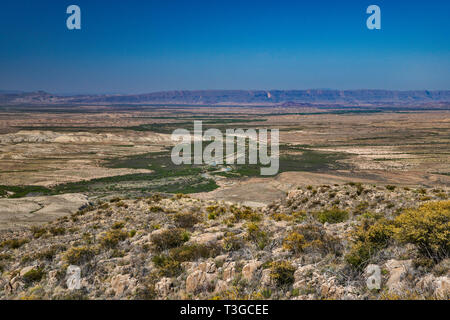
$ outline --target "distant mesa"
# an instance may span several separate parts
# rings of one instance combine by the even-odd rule
[[[331,104],[361,106],[379,104],[419,105],[429,103],[450,103],[450,90],[440,90],[436,91],[422,90],[400,91],[362,89],[358,90],[344,90],[315,89],[311,90],[207,90],[185,91],[168,91],[129,95],[124,94],[110,95],[56,95],[41,91],[34,92],[0,91],[0,104],[5,105],[33,104],[37,105],[46,104],[76,105],[81,104],[156,104],[161,103],[168,104],[221,105],[246,104],[255,105],[260,104],[264,105],[301,106],[324,104]]]

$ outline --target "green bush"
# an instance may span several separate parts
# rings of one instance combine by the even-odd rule
[[[247,239],[251,241],[257,245],[260,250],[264,249],[267,244],[268,244],[269,240],[269,238],[267,232],[261,229],[261,227],[255,223],[252,222],[247,224]]]
[[[64,235],[66,230],[65,229],[64,227],[52,227],[48,230],[53,236]]]
[[[333,209],[325,210],[321,211],[317,213],[317,219],[322,223],[323,223],[327,222],[332,224],[335,223],[339,223],[347,220],[349,216],[347,211],[341,210],[336,207],[331,208]]]
[[[246,220],[256,222],[260,221],[262,216],[255,211],[249,207],[246,206],[242,207],[238,207],[234,205],[230,207],[230,210],[233,215],[233,217],[235,221]]]
[[[373,217],[366,215],[359,226],[353,230],[350,236],[353,240],[353,244],[349,252],[345,257],[345,261],[357,269],[363,270],[371,261],[371,258],[380,250],[387,247],[393,236],[393,229],[392,222],[383,218]]]
[[[104,248],[113,248],[117,246],[120,241],[123,241],[128,238],[128,234],[127,232],[120,229],[114,229],[105,233],[100,239],[100,245]]]
[[[306,242],[304,236],[299,233],[295,231],[292,231],[283,241],[283,248],[290,251],[295,254],[297,254],[303,252]]]
[[[157,251],[161,251],[172,248],[177,247],[181,245],[185,242],[189,240],[189,237],[185,230],[181,228],[173,228],[169,229],[158,231],[160,232],[155,233],[151,236],[151,240],[154,246]]]
[[[270,274],[271,278],[275,280],[276,284],[279,286],[288,286],[294,283],[294,274],[296,270],[296,269],[290,262],[286,261],[280,261],[276,262],[272,262],[270,268],[271,272]]]
[[[181,228],[191,228],[200,221],[199,217],[196,214],[188,212],[184,213],[180,212],[174,215],[174,221],[177,226]]]
[[[22,278],[27,285],[28,283],[28,285],[34,282],[39,282],[44,277],[45,273],[43,269],[44,268],[33,268],[22,276]]]
[[[153,262],[158,269],[158,272],[160,276],[167,277],[176,277],[180,275],[183,271],[183,269],[180,262],[167,255],[157,255],[152,258]]]
[[[40,227],[36,226],[32,226],[30,229],[34,238],[37,238],[35,239],[42,237],[43,235],[47,233],[47,229],[45,228]]]
[[[36,253],[34,257],[39,260],[45,260],[52,261],[58,252],[65,250],[65,246],[61,245],[54,245],[49,248],[43,250],[37,253]]]
[[[29,242],[29,239],[23,238],[15,238],[17,239],[12,239],[4,240],[4,241],[0,243],[0,248],[6,247],[11,249],[15,249],[19,248],[25,244]]]
[[[394,222],[395,226],[394,231],[396,239],[404,243],[410,243],[416,245],[422,256],[432,259],[437,262],[450,256],[450,200],[445,201],[431,202],[423,205],[417,209],[408,209],[395,218]]]
[[[71,248],[66,252],[64,256],[64,260],[65,260],[70,264],[78,265],[88,261],[88,260],[92,259],[95,255],[95,250],[91,248],[82,246],[84,247],[75,247]]]
[[[185,245],[171,249],[169,254],[171,258],[175,260],[180,262],[193,261],[203,258],[205,259],[219,255],[221,251],[219,247],[215,245],[195,244],[191,244],[189,245]]]
[[[233,234],[228,234],[230,235],[226,235],[224,239],[223,248],[226,251],[236,251],[240,249],[245,246],[245,243],[243,239]]]
[[[206,211],[208,215],[208,219],[213,220],[222,215],[226,213],[226,208],[218,205],[214,205],[206,207]]]
[[[342,245],[338,239],[327,234],[323,226],[319,224],[309,223],[297,227],[291,232],[288,235],[283,241],[283,245],[284,249],[288,250],[295,254],[306,252],[318,252],[324,254],[332,253],[337,255],[341,255]]]

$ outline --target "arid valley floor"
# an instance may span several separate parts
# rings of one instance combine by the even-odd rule
[[[443,108],[354,108],[320,107],[283,104],[275,106],[237,105],[148,105],[128,106],[104,105],[0,107],[0,299],[189,299],[333,299],[448,298],[450,292],[449,263],[450,233],[450,110]],[[175,166],[170,160],[171,134],[175,128],[191,128],[194,120],[202,120],[205,128],[275,128],[280,130],[280,174],[262,178],[256,165],[228,166]],[[381,266],[383,284],[379,290],[367,290],[365,268],[370,264]],[[70,264],[81,267],[81,289],[67,289],[66,269]],[[418,232],[431,226],[440,234],[426,234],[423,242],[410,229]]]

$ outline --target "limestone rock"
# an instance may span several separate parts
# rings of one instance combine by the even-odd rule
[[[172,290],[173,288],[173,281],[171,278],[167,278],[165,277],[155,284],[155,289],[158,294],[163,297],[167,297]]]
[[[235,278],[236,274],[235,265],[237,264],[234,262],[227,262],[229,263],[225,263],[223,267],[223,280],[227,281],[231,281]]]
[[[412,262],[411,260],[407,260],[401,261],[392,259],[386,262],[385,266],[388,271],[390,275],[386,285],[388,288],[389,292],[394,293],[400,293],[404,291],[406,284],[402,281],[403,277],[411,266]]]
[[[187,277],[186,282],[186,292],[191,293],[197,292],[205,287],[206,287],[206,283],[207,279],[206,276],[206,272],[200,270],[196,270]]]
[[[252,281],[258,268],[260,267],[262,263],[258,261],[251,261],[244,266],[242,270],[242,274],[243,278],[249,281]]]
[[[129,274],[121,275],[120,274],[115,276],[111,279],[111,287],[114,291],[115,292],[115,296],[118,297],[122,296],[125,291],[125,290],[130,289],[135,286],[136,282],[136,280],[132,278],[131,278]]]

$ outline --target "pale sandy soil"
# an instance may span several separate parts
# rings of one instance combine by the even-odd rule
[[[433,187],[442,186],[440,187],[450,186],[450,177],[440,175],[428,174],[421,172],[390,172],[383,170],[372,170],[370,176],[362,171],[356,172],[343,171],[338,174],[326,173],[298,172],[284,172],[274,178],[252,178],[240,180],[235,179],[227,184],[222,183],[218,189],[207,193],[199,193],[192,196],[200,199],[219,200],[234,202],[254,207],[260,207],[268,204],[276,200],[282,199],[286,196],[286,192],[297,187],[310,185],[314,186],[323,185],[344,184],[350,182],[361,183],[380,184],[382,185],[394,183],[398,185],[411,186],[423,185]]]
[[[41,224],[52,221],[60,217],[65,216],[77,212],[80,207],[88,204],[88,200],[86,196],[81,194],[64,194],[64,195],[29,197],[18,199],[0,199],[0,230],[13,229],[26,226]]]

